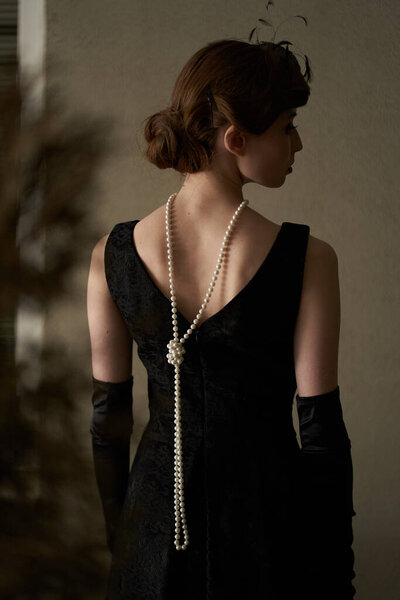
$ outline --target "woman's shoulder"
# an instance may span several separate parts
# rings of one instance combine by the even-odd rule
[[[119,243],[126,240],[129,232],[131,231],[133,220],[129,220],[127,221],[119,222],[113,225],[106,234],[103,235],[95,244],[92,250],[92,254],[103,256],[109,239],[114,241],[112,245],[119,245]]]
[[[310,234],[308,237],[307,255],[305,256],[312,260],[323,264],[327,263],[331,264],[337,262],[337,255],[333,245],[325,240],[316,236]]]
[[[317,303],[318,302],[322,292],[334,295],[338,294],[339,280],[339,275],[338,256],[332,244],[323,239],[316,236],[309,235],[307,245],[304,262],[303,285],[303,295],[309,297],[311,302],[313,297]]]
[[[111,232],[108,232],[108,233],[102,236],[95,244],[92,250],[92,259],[96,260],[97,259],[102,258],[104,255],[104,250],[107,243],[107,241]]]
[[[305,229],[308,234],[307,237],[307,246],[306,259],[325,260],[334,260],[337,256],[333,245],[325,240],[310,233],[310,225],[303,223],[292,221],[288,221],[283,223],[290,227],[288,228],[299,229]]]

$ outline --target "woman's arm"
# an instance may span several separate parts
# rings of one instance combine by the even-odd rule
[[[294,339],[295,366],[298,392],[296,396],[301,444],[299,467],[299,486],[298,509],[300,530],[299,539],[305,597],[311,600],[352,600],[356,591],[352,583],[355,576],[354,565],[352,518],[355,514],[352,501],[353,473],[350,441],[343,418],[337,374],[340,321],[340,298],[337,255],[329,244],[310,236],[304,272],[303,286]]]
[[[109,550],[113,551],[117,528],[127,488],[130,460],[130,439],[133,425],[132,404],[132,340],[120,313],[110,294],[104,272],[104,250],[108,236],[104,236],[95,246],[92,253],[87,290],[87,309],[92,353],[93,413],[90,428],[95,474],[104,514],[106,529],[106,540]]]
[[[98,241],[92,251],[87,290],[87,311],[91,345],[93,377],[101,381],[119,382],[128,379],[132,374],[132,340],[119,310],[111,296],[106,280],[104,266],[104,251],[108,236],[108,234]]]
[[[338,357],[340,326],[340,295],[337,254],[331,245],[310,235],[305,260],[302,291],[294,336],[294,354],[297,389],[300,396],[308,396],[320,394],[333,390],[338,384]]]

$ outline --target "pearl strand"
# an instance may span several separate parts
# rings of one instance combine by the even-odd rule
[[[174,498],[175,520],[175,546],[177,550],[185,550],[189,543],[189,536],[185,514],[182,448],[181,416],[180,381],[180,365],[183,360],[185,352],[183,345],[195,328],[209,300],[217,279],[230,234],[243,208],[248,204],[248,200],[243,200],[235,212],[226,231],[214,273],[206,295],[199,311],[189,328],[182,338],[178,339],[177,310],[172,276],[173,272],[173,260],[169,221],[170,206],[171,202],[176,196],[178,192],[174,192],[168,199],[166,206],[166,229],[169,275],[171,299],[172,321],[174,336],[167,344],[168,352],[167,357],[168,363],[175,366],[175,391],[174,434],[175,438],[174,445]],[[184,536],[184,545],[179,544],[180,532],[180,521],[182,521]]]

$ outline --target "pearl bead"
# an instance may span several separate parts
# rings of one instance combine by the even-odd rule
[[[189,543],[189,533],[187,529],[187,522],[185,512],[183,467],[181,428],[180,383],[180,365],[184,359],[185,349],[183,345],[195,328],[204,310],[208,303],[221,267],[227,241],[233,226],[244,207],[248,204],[248,200],[243,200],[233,215],[223,239],[223,243],[218,256],[218,261],[205,297],[198,313],[187,331],[182,338],[178,339],[177,313],[176,300],[172,278],[173,272],[173,256],[169,222],[170,207],[172,200],[176,197],[177,192],[170,195],[167,202],[165,215],[167,246],[169,281],[170,279],[170,292],[172,319],[174,338],[168,342],[167,347],[169,351],[166,356],[168,363],[173,365],[175,369],[174,381],[175,385],[175,408],[174,413],[175,417],[174,428],[174,500],[175,522],[175,549],[180,550],[185,550]],[[183,529],[184,541],[183,545],[179,544],[181,521]]]

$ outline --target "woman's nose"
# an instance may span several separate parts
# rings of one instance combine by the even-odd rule
[[[296,134],[296,139],[294,145],[294,149],[293,147],[294,152],[298,152],[298,151],[302,150],[303,146],[300,135],[297,130],[295,130]]]

